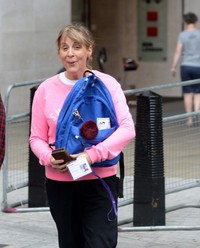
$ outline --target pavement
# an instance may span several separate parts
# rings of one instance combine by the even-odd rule
[[[124,206],[119,208],[119,223],[124,223],[119,225],[118,248],[196,248],[200,248],[200,187],[196,187],[177,192],[166,195],[165,201],[166,203],[166,226],[159,226],[137,227],[133,226],[133,221],[129,222],[133,215],[133,205]],[[0,248],[58,248],[57,239],[57,231],[49,211],[26,211],[24,212],[20,212],[10,213],[0,212]],[[0,172],[0,185],[2,185],[2,172]],[[0,202],[2,202],[2,191],[0,187]]]
[[[133,215],[133,205],[124,206],[119,208],[119,222],[124,223],[119,228],[118,248],[134,248],[132,247],[142,248],[200,248],[200,188],[196,187],[179,192],[166,195],[166,226],[134,227],[132,222],[128,223],[128,221]],[[28,211],[26,212],[22,212],[10,213],[0,212],[0,248],[6,247],[11,248],[57,248],[57,233],[56,228],[49,211]],[[2,174],[1,172],[0,182],[2,185]],[[0,193],[0,200],[2,203],[2,193]]]

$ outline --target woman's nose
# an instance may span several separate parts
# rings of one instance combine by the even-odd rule
[[[69,56],[73,56],[74,55],[73,50],[73,48],[69,48],[67,52],[68,57]]]

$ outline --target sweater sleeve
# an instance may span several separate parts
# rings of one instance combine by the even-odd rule
[[[33,152],[39,159],[40,164],[43,165],[49,165],[50,163],[51,149],[49,146],[48,129],[48,125],[45,114],[44,109],[45,111],[45,104],[46,106],[45,100],[44,89],[42,88],[38,88],[34,96],[32,106],[31,128],[30,143],[31,148]]]
[[[120,153],[128,144],[135,136],[135,129],[133,119],[128,107],[124,93],[120,85],[116,80],[111,77],[110,76],[108,81],[107,79],[105,83],[109,90],[111,94],[114,104],[118,122],[119,127],[118,128],[114,133],[105,140],[87,150],[87,152],[90,157],[92,161],[92,163],[96,162],[100,162],[108,159],[108,160],[112,159]]]

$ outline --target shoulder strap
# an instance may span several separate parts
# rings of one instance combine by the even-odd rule
[[[125,173],[124,164],[124,154],[122,151],[120,154],[119,166],[120,172],[119,184],[118,191],[118,196],[119,198],[123,198],[124,197],[123,190],[123,186]]]

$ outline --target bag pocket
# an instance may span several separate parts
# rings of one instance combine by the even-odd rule
[[[107,138],[114,132],[116,128],[113,127],[111,128],[100,130],[99,130],[97,135],[94,139],[88,140],[83,138],[80,134],[80,127],[76,126],[72,126],[71,129],[72,135],[75,142],[74,146],[75,144],[76,146],[76,141],[78,146],[79,146],[78,142],[82,144],[82,146],[85,146],[85,148],[89,147],[93,145],[96,145],[101,142]]]

